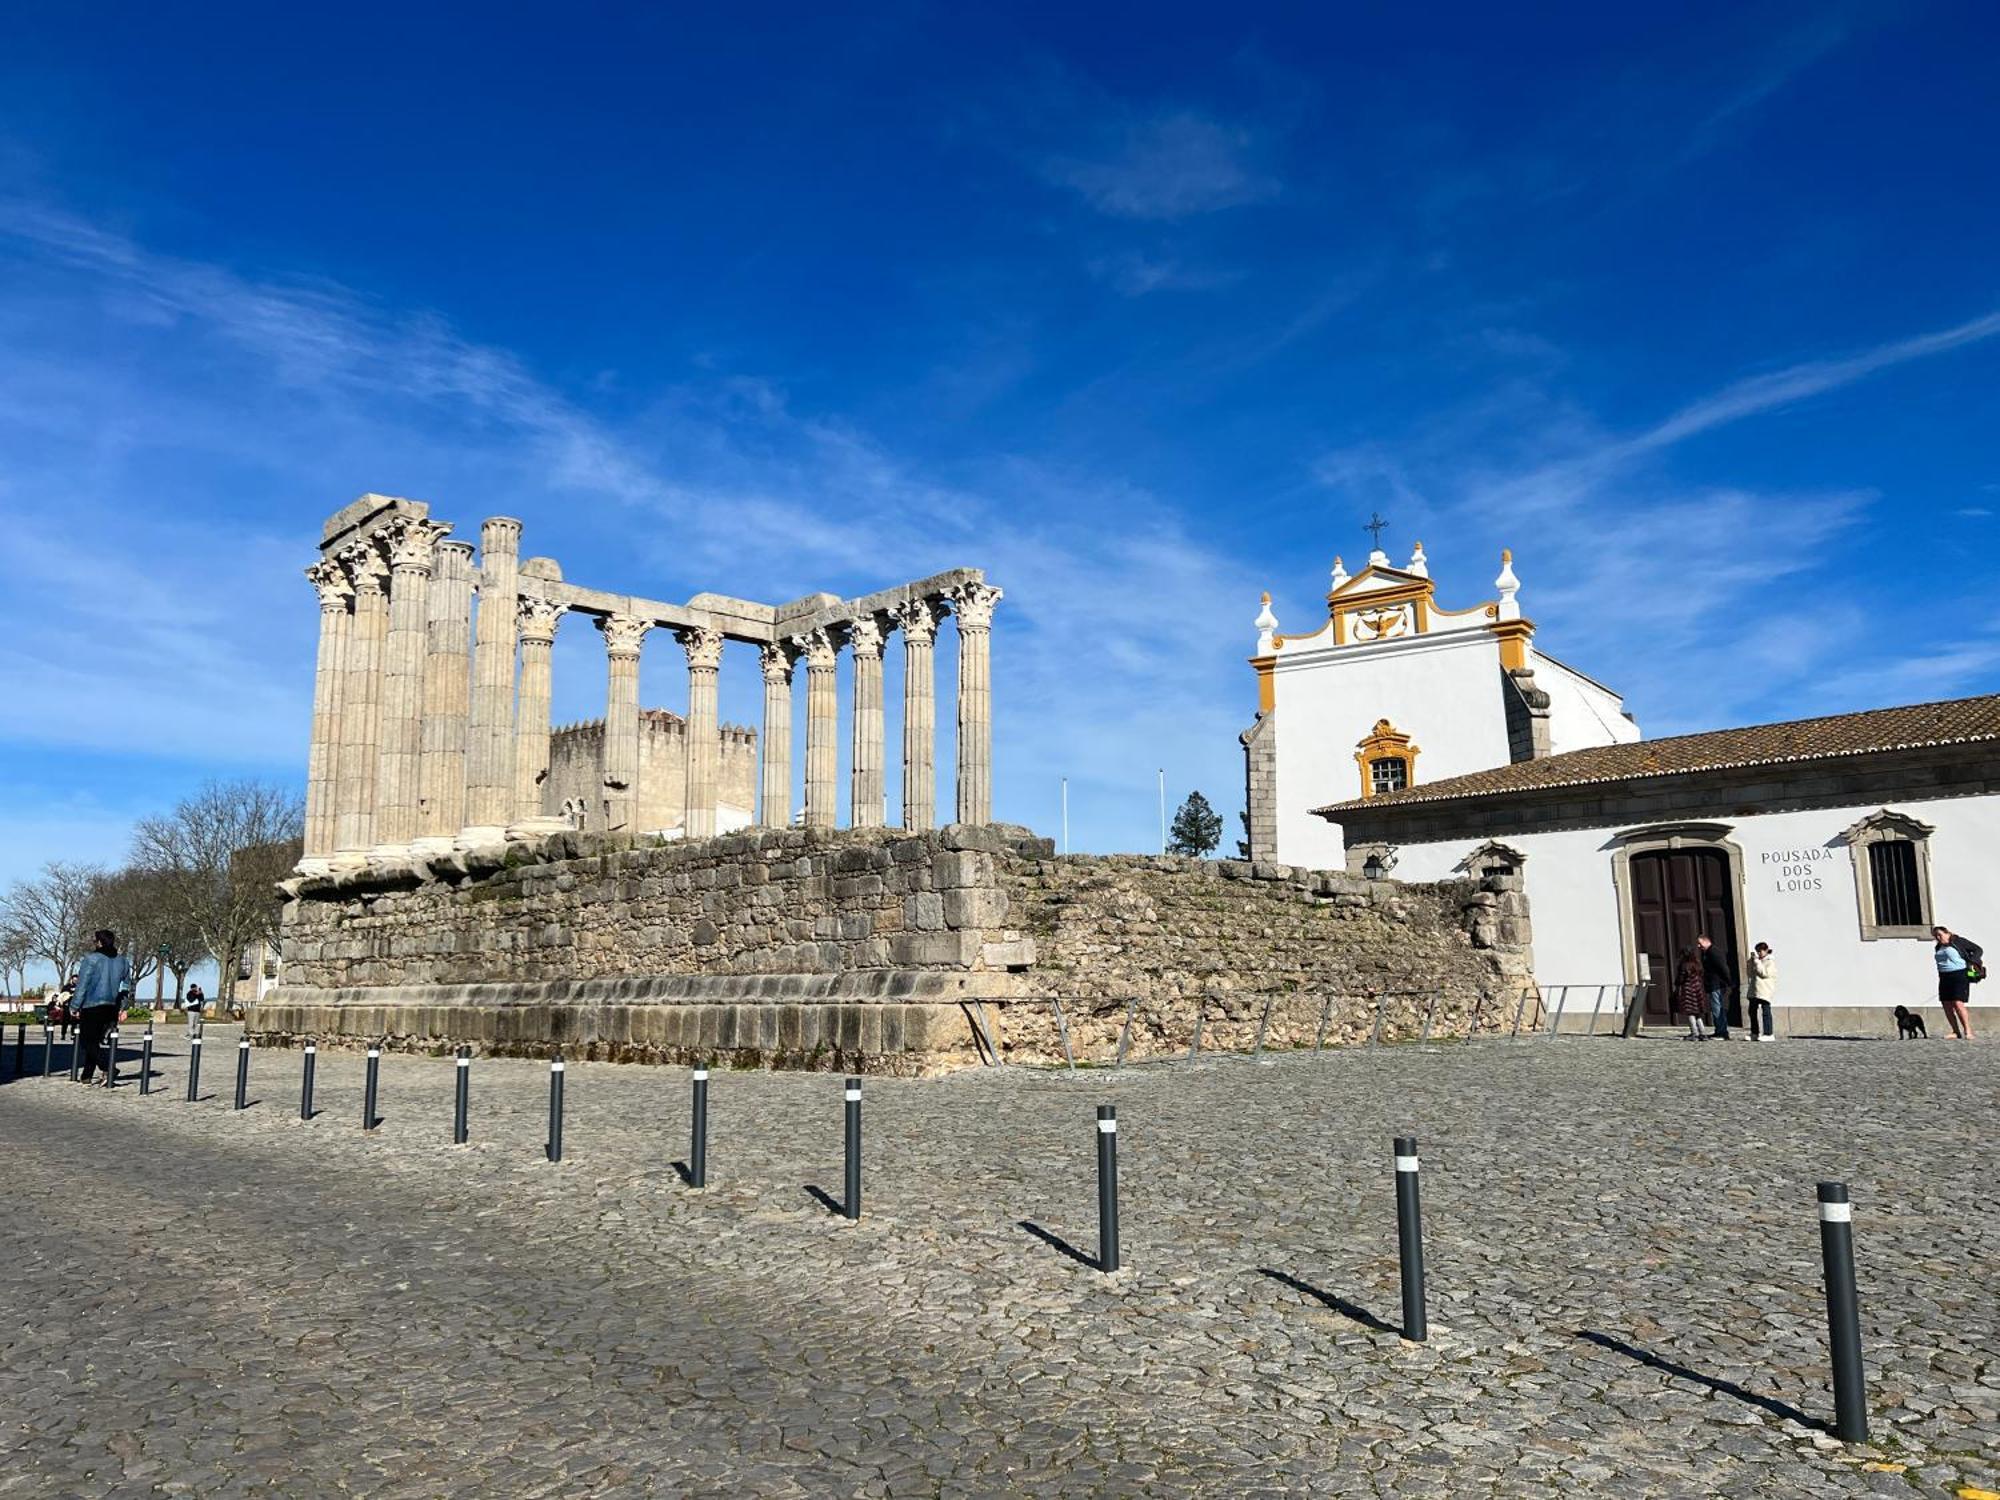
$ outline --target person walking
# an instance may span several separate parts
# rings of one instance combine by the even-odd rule
[[[1701,960],[1695,948],[1684,949],[1677,966],[1673,992],[1675,1013],[1688,1019],[1689,1040],[1706,1040],[1703,1023],[1710,1013],[1710,1001],[1704,978]]]
[[[60,1027],[59,1036],[62,1041],[69,1041],[75,1017],[74,1006],[74,995],[77,983],[76,975],[71,975],[58,988],[50,1004],[49,1018],[51,1023]]]
[[[1706,933],[1697,937],[1700,967],[1709,998],[1709,1016],[1715,1039],[1728,1040],[1728,1005],[1729,991],[1736,986],[1736,976]]]
[[[1935,942],[1934,957],[1938,974],[1939,1001],[1956,1040],[1972,1039],[1968,1008],[1971,983],[1984,977],[1983,950],[1979,945],[1939,924],[1932,929]]]
[[[75,999],[82,1061],[80,1080],[87,1085],[100,1062],[106,1036],[115,1024],[121,1006],[131,994],[131,970],[129,960],[118,954],[114,932],[100,929],[94,935],[94,950],[86,955],[79,966]]]
[[[1755,944],[1750,961],[1750,979],[1748,991],[1750,1005],[1747,1017],[1754,1041],[1762,1042],[1774,1040],[1772,1002],[1775,993],[1776,971],[1774,950],[1765,942]]]

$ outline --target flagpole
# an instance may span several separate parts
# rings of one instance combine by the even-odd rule
[[[1062,851],[1065,855],[1069,853],[1069,814],[1067,777],[1062,777],[1061,782],[1061,805]]]
[[[1164,769],[1160,768],[1158,774],[1158,785],[1160,832],[1160,851],[1162,855],[1166,854],[1168,845],[1164,775]]]

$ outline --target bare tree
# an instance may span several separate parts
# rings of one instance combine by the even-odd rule
[[[28,935],[20,929],[12,926],[0,927],[0,981],[4,981],[7,994],[18,997],[25,994],[27,966],[35,957]]]
[[[52,966],[59,984],[88,946],[88,907],[92,885],[103,873],[98,866],[57,861],[47,864],[39,877],[15,882],[9,890],[0,913],[7,929],[22,936],[30,956]]]
[[[130,867],[111,874],[101,875],[93,885],[88,912],[88,926],[114,930],[130,962],[136,995],[139,984],[163,966],[174,975],[178,1000],[187,971],[207,955],[199,927],[177,897],[169,878],[151,869]]]
[[[134,865],[160,877],[174,907],[199,934],[202,947],[215,958],[219,969],[219,1000],[233,1000],[237,972],[246,951],[261,938],[275,937],[280,901],[274,886],[291,871],[298,858],[303,817],[302,799],[295,791],[247,779],[209,783],[166,816],[142,820],[134,835]]]

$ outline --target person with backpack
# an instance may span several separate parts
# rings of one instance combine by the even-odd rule
[[[1938,975],[1939,1001],[1956,1040],[1972,1039],[1968,1009],[1970,985],[1984,978],[1983,949],[1969,939],[1953,933],[1946,926],[1938,925],[1932,929],[1935,942],[1934,957]]]

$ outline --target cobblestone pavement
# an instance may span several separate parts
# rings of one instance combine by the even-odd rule
[[[297,1119],[298,1053],[256,1053],[249,1111],[230,1111],[235,1033],[211,1026],[202,1102],[183,1102],[184,1038],[168,1035],[154,1096],[8,1076],[0,1090],[6,1209],[0,1242],[17,1316],[0,1335],[8,1398],[0,1495],[1404,1495],[1944,1495],[2000,1483],[2000,1237],[1996,1229],[2000,1046],[1789,1041],[1774,1047],[1582,1039],[1363,1051],[1068,1074],[1015,1069],[867,1083],[866,1217],[845,1225],[811,1189],[841,1193],[841,1083],[825,1075],[716,1074],[707,1192],[684,1186],[688,1071],[572,1063],[563,1162],[543,1159],[547,1069],[527,1060],[475,1062],[471,1146],[450,1146],[450,1060],[384,1057],[380,1131],[360,1132],[361,1058],[322,1053],[316,1120]],[[1833,1444],[1813,1184],[1822,1176],[1851,1182],[1875,1444]],[[1403,1130],[1421,1136],[1432,1340],[1400,1340],[1390,1143]],[[1125,1270],[1095,1271],[1094,1111],[1120,1106]]]

